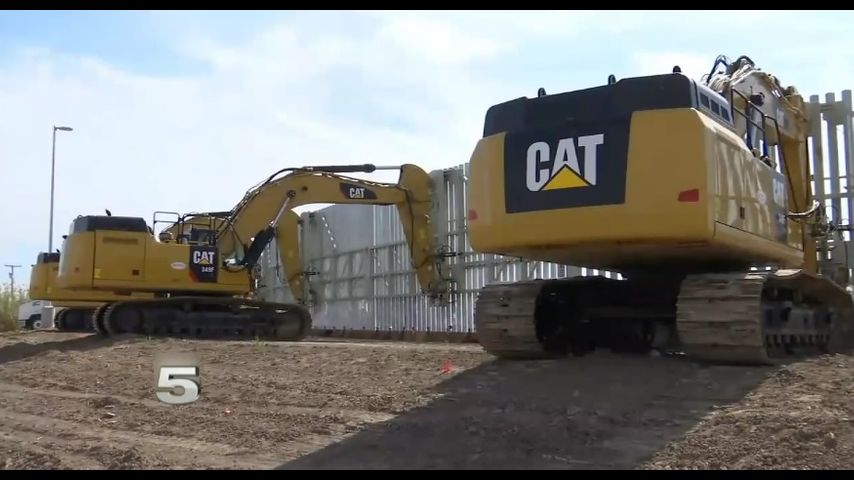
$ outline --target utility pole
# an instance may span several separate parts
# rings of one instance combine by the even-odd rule
[[[15,298],[15,291],[14,272],[15,268],[21,268],[21,265],[16,265],[6,264],[3,266],[10,268],[9,277],[11,281],[11,288],[10,295],[8,301],[10,302],[14,302]],[[11,308],[14,303],[8,303],[7,308]]]
[[[14,272],[15,268],[21,268],[21,265],[13,265],[7,264],[3,266],[5,266],[11,269],[10,270],[9,276],[11,281],[11,289],[14,296],[14,290],[15,285],[14,278]]]

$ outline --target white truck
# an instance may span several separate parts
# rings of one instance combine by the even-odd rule
[[[49,303],[41,300],[34,300],[20,305],[18,312],[18,318],[17,320],[19,329],[33,329],[50,328],[52,322],[46,322],[42,320],[42,315],[45,308],[49,306]]]

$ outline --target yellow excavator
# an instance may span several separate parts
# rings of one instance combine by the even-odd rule
[[[152,293],[124,292],[117,293],[99,290],[76,290],[57,288],[56,283],[59,267],[60,251],[52,253],[42,252],[37,256],[37,263],[32,267],[29,289],[29,295],[31,299],[49,301],[61,310],[56,314],[55,323],[57,329],[63,331],[83,331],[102,330],[103,328],[92,323],[92,315],[98,307],[107,302],[135,298],[154,298]],[[278,226],[281,242],[282,263],[286,272],[286,277],[295,297],[300,299],[303,295],[302,286],[303,280],[301,258],[299,254],[299,216],[290,210],[282,218]],[[210,213],[176,214],[179,218],[159,234],[160,240],[166,243],[173,242],[191,244],[198,244],[206,241],[207,236],[212,234],[221,222],[222,213]]]
[[[809,114],[796,87],[782,87],[778,79],[759,68],[745,55],[732,62],[720,55],[708,76],[696,81],[682,74],[677,65],[671,73],[620,79],[610,76],[606,85],[555,94],[540,89],[536,98],[519,98],[491,106],[486,113],[483,134],[471,154],[467,212],[470,244],[475,251],[560,263],[620,273],[622,278],[594,276],[495,284],[482,288],[475,306],[477,338],[485,349],[498,357],[523,359],[586,354],[600,347],[627,352],[657,350],[679,352],[697,361],[765,365],[793,355],[810,355],[851,346],[852,338],[848,268],[818,261],[817,243],[844,228],[829,221],[821,204],[812,198],[808,148]]]
[[[62,246],[57,286],[71,290],[147,293],[155,298],[108,301],[98,307],[93,315],[93,324],[103,334],[136,333],[206,337],[248,337],[297,341],[309,333],[311,317],[306,307],[298,303],[274,303],[251,298],[257,263],[265,247],[275,238],[285,265],[289,264],[277,226],[285,213],[301,205],[320,203],[395,205],[398,210],[419,282],[423,291],[433,297],[441,297],[449,288],[439,266],[447,254],[435,246],[430,216],[432,204],[430,176],[416,165],[401,165],[399,181],[395,184],[373,182],[341,175],[348,172],[374,172],[378,167],[369,165],[289,168],[280,170],[249,190],[233,209],[221,216],[221,222],[198,245],[163,241],[152,234],[143,218],[127,217],[83,216],[74,220]],[[294,297],[302,298],[302,282],[293,281]]]

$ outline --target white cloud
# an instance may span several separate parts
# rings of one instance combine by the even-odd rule
[[[7,202],[0,210],[0,251],[6,252],[3,263],[28,263],[46,246],[48,207],[51,125],[68,124],[76,131],[59,135],[57,149],[56,244],[74,215],[111,209],[115,214],[143,216],[150,220],[153,210],[191,211],[228,209],[241,198],[245,190],[277,169],[308,164],[374,163],[380,165],[414,163],[430,170],[466,163],[482,129],[483,116],[490,105],[523,95],[532,96],[541,84],[551,93],[582,85],[576,77],[581,68],[602,82],[611,71],[620,76],[666,72],[676,63],[695,79],[708,69],[717,54],[739,55],[728,50],[750,36],[759,13],[659,12],[430,12],[311,13],[294,20],[283,19],[242,41],[222,40],[196,25],[174,38],[179,53],[204,67],[188,75],[148,75],[129,73],[101,59],[36,48],[18,49],[10,62],[0,65],[0,186]],[[828,85],[851,79],[851,58],[838,55],[825,62],[816,48],[797,52],[781,80],[818,77]],[[593,64],[576,64],[577,55],[601,49],[613,52]],[[803,27],[795,14],[761,23]],[[394,182],[395,176],[387,172],[375,177]],[[713,29],[698,27],[712,17]],[[705,39],[701,46],[684,39]]]
[[[633,55],[633,66],[631,76],[664,74],[671,72],[674,66],[679,66],[683,74],[694,79],[700,79],[702,75],[707,74],[711,68],[716,55],[709,52],[698,53],[694,52],[664,51],[657,51],[653,52],[639,52]]]
[[[7,227],[0,235],[0,250],[16,253],[18,263],[29,262],[46,246],[49,196],[50,138],[52,125],[70,124],[75,130],[58,134],[55,233],[55,247],[74,216],[111,209],[114,214],[143,216],[150,221],[153,210],[189,211],[229,209],[255,183],[280,168],[311,164],[374,163],[380,165],[415,163],[430,171],[466,162],[479,133],[489,89],[465,77],[465,63],[497,54],[499,44],[435,22],[391,19],[372,36],[354,37],[342,32],[318,32],[288,23],[262,32],[243,45],[221,45],[209,38],[196,37],[182,48],[208,64],[208,71],[179,77],[130,74],[98,59],[42,50],[20,50],[14,62],[0,69],[0,104],[6,114],[0,117],[0,188],[13,200],[2,209],[0,220]],[[416,133],[394,128],[369,115],[346,111],[361,102],[387,112],[401,108],[400,117],[420,129]],[[419,43],[419,35],[432,33],[442,37],[445,43]],[[385,171],[372,177],[394,182],[397,175]],[[385,89],[393,89],[401,95],[386,96]]]
[[[507,49],[504,41],[466,32],[459,26],[431,18],[413,17],[399,17],[392,20],[378,31],[378,41],[394,43],[408,55],[421,57],[426,64],[447,66],[463,64],[473,60],[490,58]]]

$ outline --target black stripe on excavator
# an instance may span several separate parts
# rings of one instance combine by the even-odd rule
[[[37,264],[54,263],[59,262],[60,258],[60,253],[54,252],[40,252],[37,257]]]
[[[616,118],[630,118],[634,111],[697,107],[697,88],[694,81],[682,74],[668,74],[643,77],[624,78],[614,84],[533,98],[520,98],[492,106],[486,113],[483,137],[503,132],[510,133],[532,129],[549,128],[566,125],[578,125],[586,123],[607,122]]]
[[[490,107],[486,117],[484,136],[506,132],[504,143],[505,199],[507,214],[565,208],[619,204],[625,201],[626,177],[630,122],[633,112],[643,110],[692,107],[696,102],[696,86],[692,80],[680,74],[623,79],[611,85],[529,99],[523,98]]]
[[[372,173],[376,170],[376,166],[372,164],[362,164],[360,165],[343,165],[321,166],[311,166],[301,167],[299,170],[330,173],[346,173],[357,172]]]
[[[340,182],[340,190],[346,199],[354,200],[369,199],[373,200],[377,199],[376,193],[368,188],[358,185],[345,182]]]
[[[263,230],[258,232],[254,238],[245,255],[242,264],[252,268],[260,258],[265,248],[276,235],[275,227],[269,226]]]
[[[144,218],[136,217],[106,216],[99,216],[91,215],[89,216],[79,216],[75,218],[72,224],[72,233],[91,232],[98,230],[125,231],[130,232],[148,232],[148,227]]]

